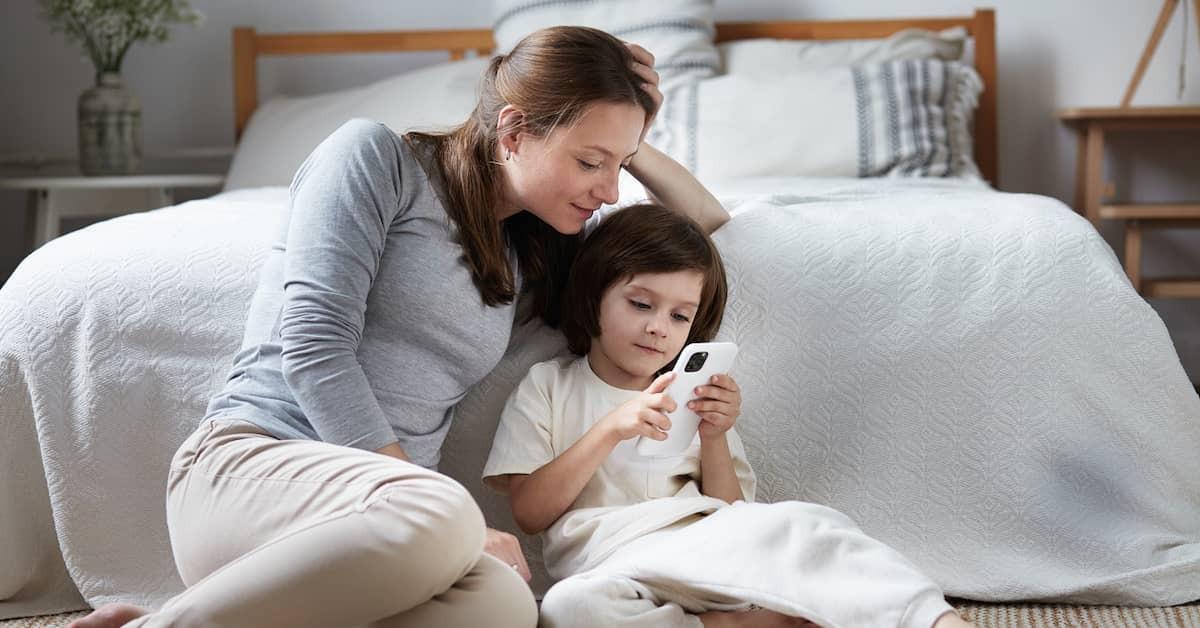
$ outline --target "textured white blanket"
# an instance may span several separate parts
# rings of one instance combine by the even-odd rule
[[[1110,249],[1088,224],[1051,198],[999,193],[955,182],[869,181],[770,181],[723,190],[737,217],[716,235],[729,269],[732,292],[722,337],[742,345],[736,374],[745,389],[741,432],[758,475],[760,500],[797,499],[827,504],[850,514],[866,531],[903,551],[952,594],[990,601],[1035,598],[1101,603],[1172,604],[1200,598],[1200,410],[1161,320],[1130,287]],[[227,373],[276,211],[286,200],[285,189],[247,190],[105,222],[53,241],[27,259],[0,292],[0,532],[5,556],[0,601],[48,573],[55,532],[67,570],[89,603],[123,600],[156,606],[180,588],[167,544],[163,498],[167,462]],[[505,361],[461,403],[442,466],[475,492],[492,522],[511,525],[506,505],[477,481],[503,400],[529,365],[563,350],[557,335],[533,325],[517,331]]]

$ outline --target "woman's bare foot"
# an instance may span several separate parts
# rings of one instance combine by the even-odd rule
[[[110,603],[102,606],[86,616],[69,624],[67,628],[117,628],[149,612],[145,609],[128,604],[116,603]]]
[[[698,615],[706,628],[724,628],[728,627],[751,628],[818,628],[817,625],[805,619],[786,615],[766,609],[755,608],[750,610],[729,612],[713,611]]]
[[[933,628],[976,628],[976,625],[963,619],[955,612],[946,612],[937,619],[933,625]]]

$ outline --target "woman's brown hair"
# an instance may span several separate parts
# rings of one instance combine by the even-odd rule
[[[639,204],[614,212],[597,227],[581,246],[570,272],[563,300],[561,326],[570,350],[577,355],[587,355],[592,339],[600,336],[599,314],[601,301],[607,290],[619,281],[627,281],[639,274],[653,274],[692,270],[702,272],[704,279],[699,306],[694,316],[687,343],[710,341],[720,328],[727,298],[727,279],[721,257],[713,241],[694,220],[655,204]]]
[[[528,319],[539,317],[556,327],[559,310],[559,298],[579,242],[579,235],[562,235],[529,212],[521,211],[498,224],[495,211],[501,197],[503,178],[495,157],[500,137],[517,131],[544,138],[557,128],[578,121],[590,105],[598,102],[635,104],[650,114],[655,106],[651,98],[640,86],[643,81],[632,69],[633,56],[620,40],[602,31],[586,27],[566,26],[540,29],[524,38],[506,55],[493,57],[481,81],[478,105],[468,120],[448,133],[408,133],[407,139],[433,144],[445,187],[447,210],[456,227],[464,257],[485,305],[511,304],[518,291],[506,244],[515,252],[524,290],[532,296]],[[508,104],[525,114],[516,125],[497,129],[498,114]]]

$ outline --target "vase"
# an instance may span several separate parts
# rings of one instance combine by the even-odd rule
[[[125,87],[119,74],[115,72],[103,72],[98,75],[96,85],[80,94],[78,104],[78,123],[80,168],[84,175],[119,175],[136,173],[140,167],[142,150],[141,107],[139,99]]]

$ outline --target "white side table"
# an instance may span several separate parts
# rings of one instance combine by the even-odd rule
[[[145,164],[139,174],[114,176],[88,176],[81,174],[75,162],[58,162],[30,167],[10,166],[0,168],[0,189],[28,190],[29,238],[31,250],[60,235],[62,218],[114,216],[174,205],[175,190],[179,188],[213,188],[216,192],[224,183],[224,166],[228,160],[202,160],[166,159]]]

